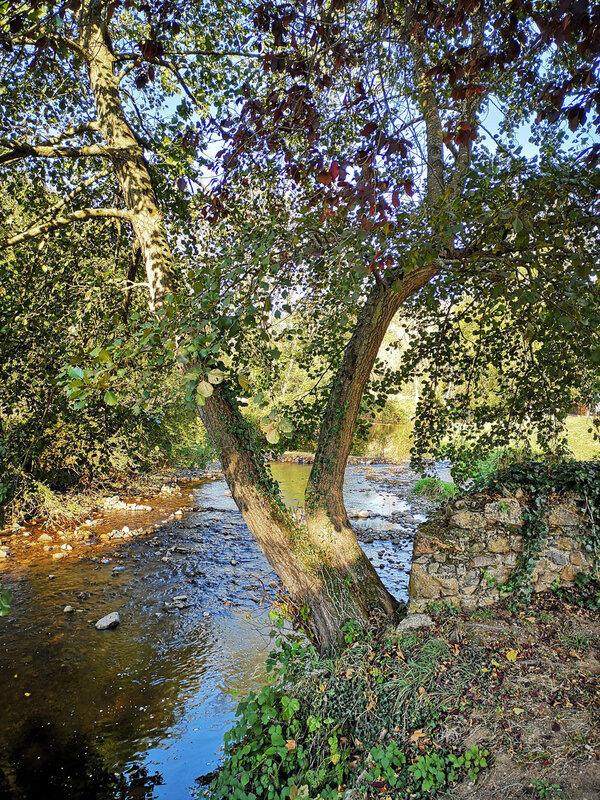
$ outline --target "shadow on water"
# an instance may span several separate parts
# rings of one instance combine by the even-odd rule
[[[197,486],[195,501],[206,510],[190,513],[157,533],[133,539],[99,555],[83,546],[61,561],[40,561],[23,568],[13,564],[1,573],[3,584],[15,594],[10,615],[0,620],[0,800],[129,800],[186,800],[196,777],[215,768],[223,733],[232,721],[236,702],[228,690],[238,689],[242,694],[264,682],[264,661],[270,644],[265,614],[275,583],[275,576],[257,547],[221,480]],[[388,515],[403,511],[408,504],[367,482],[363,470],[350,471],[346,489],[348,506],[360,506],[374,516],[381,515],[380,525],[396,526],[401,546],[366,538],[365,549],[398,596],[405,593],[410,542],[401,522],[389,522]],[[274,466],[287,502],[295,506],[301,501],[309,467],[287,464]],[[122,622],[114,631],[98,632],[92,623],[111,611],[119,611]],[[182,608],[168,607],[176,595]]]

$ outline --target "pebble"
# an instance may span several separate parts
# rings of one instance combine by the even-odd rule
[[[76,610],[75,609],[74,607],[70,605],[66,605],[63,610],[64,613],[72,613]]]
[[[98,630],[108,630],[117,627],[120,623],[120,617],[118,612],[112,612],[99,619],[95,624],[95,628]]]
[[[51,536],[46,533],[42,533],[38,538],[37,541],[40,542],[51,542],[53,541]]]
[[[126,567],[124,566],[114,566],[112,572],[114,573],[112,574],[119,573],[125,571]]]

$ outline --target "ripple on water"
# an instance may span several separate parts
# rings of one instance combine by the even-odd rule
[[[24,798],[106,800],[115,796],[113,775],[136,762],[161,773],[164,783],[147,796],[166,800],[185,800],[195,777],[215,767],[224,730],[230,725],[236,702],[228,690],[236,688],[243,693],[261,684],[270,640],[264,612],[273,592],[275,576],[249,533],[223,481],[211,481],[196,487],[194,502],[205,510],[185,514],[181,521],[154,534],[125,542],[101,557],[74,555],[57,563],[39,562],[25,570],[3,573],[3,581],[16,595],[10,616],[0,619],[0,689],[2,693],[2,723],[0,727],[0,796],[12,800]],[[408,503],[368,482],[365,470],[348,468],[345,491],[347,507],[368,511],[368,518],[357,522],[360,537],[374,538],[362,544],[390,590],[400,598],[406,596],[411,547],[410,526],[388,518],[409,511]],[[279,464],[272,466],[287,503],[299,506],[310,469],[309,465]],[[119,611],[122,622],[114,631],[97,632],[92,623],[110,611]],[[164,602],[185,594],[188,608],[167,613]],[[62,612],[67,604],[76,608],[72,614]],[[385,476],[385,467],[378,467],[376,474]]]

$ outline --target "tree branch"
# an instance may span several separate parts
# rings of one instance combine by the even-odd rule
[[[100,157],[111,157],[119,153],[125,152],[128,148],[112,148],[101,145],[63,146],[33,145],[23,142],[0,139],[0,146],[8,151],[0,154],[0,165],[29,157],[44,158],[77,158]],[[133,145],[132,149],[136,149]]]
[[[131,222],[131,214],[127,209],[109,208],[89,208],[78,210],[53,219],[46,223],[36,224],[22,232],[6,239],[0,243],[1,248],[10,247],[30,240],[36,238],[49,232],[69,225],[74,222],[83,221],[100,218],[107,218],[124,219]]]

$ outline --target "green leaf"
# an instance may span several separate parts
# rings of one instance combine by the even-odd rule
[[[249,385],[249,381],[247,376],[243,374],[239,374],[241,375],[238,375],[238,382],[240,386],[243,390],[247,389]]]
[[[280,440],[280,435],[276,429],[273,428],[267,432],[266,437],[267,441],[272,444],[277,444]]]
[[[83,379],[84,375],[84,371],[79,367],[70,367],[68,370],[68,375],[73,379]]]
[[[114,406],[118,404],[118,398],[112,391],[107,391],[104,395],[104,402],[107,404],[105,405]]]
[[[211,384],[216,385],[220,384],[223,380],[223,374],[221,370],[215,368],[211,370],[208,374],[208,380]]]
[[[279,431],[284,434],[288,434],[293,433],[294,427],[291,421],[287,418],[283,418],[279,424]]]
[[[203,380],[198,383],[197,390],[200,395],[205,398],[210,397],[213,393],[213,386],[207,380]]]

